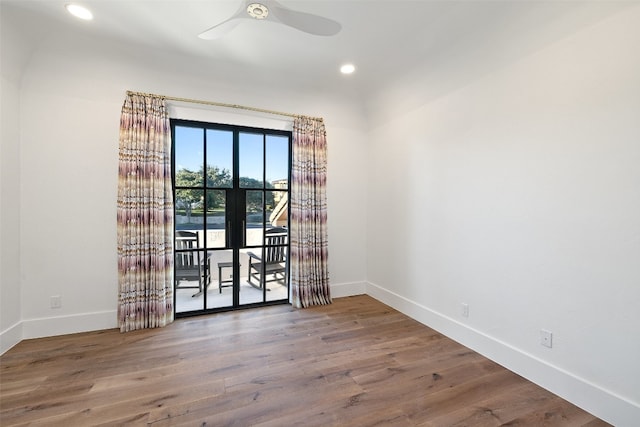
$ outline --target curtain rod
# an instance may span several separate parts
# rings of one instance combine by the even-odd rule
[[[211,101],[207,101],[184,98],[173,97],[169,96],[148,93],[131,91],[127,91],[127,95],[151,96],[163,98],[163,99],[173,101],[189,103],[215,106],[227,108],[239,109],[257,112],[296,118],[305,118],[319,121],[323,121],[323,118],[283,112],[253,107]]]

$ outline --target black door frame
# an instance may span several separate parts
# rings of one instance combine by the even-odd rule
[[[262,134],[263,138],[263,186],[261,190],[264,194],[271,189],[266,189],[266,139],[267,135],[284,136],[288,138],[288,181],[287,194],[290,194],[292,147],[292,131],[224,124],[178,119],[170,119],[171,136],[172,186],[172,192],[174,200],[174,217],[175,215],[175,195],[177,189],[183,189],[196,188],[203,191],[204,200],[207,200],[207,191],[225,191],[225,248],[210,248],[207,242],[207,214],[204,208],[203,219],[205,258],[208,251],[224,251],[231,250],[233,255],[233,291],[232,306],[207,308],[207,291],[204,292],[202,309],[176,313],[176,291],[174,282],[174,316],[178,318],[234,310],[281,304],[289,304],[289,298],[281,300],[266,301],[266,286],[264,286],[262,302],[245,304],[240,305],[240,249],[246,248],[246,192],[259,190],[254,188],[240,188],[240,146],[239,137],[241,133]],[[175,126],[196,128],[204,130],[203,143],[203,164],[204,174],[202,187],[176,187],[175,178]],[[233,158],[232,187],[208,187],[206,177],[207,142],[206,135],[209,129],[216,130],[229,131],[233,132]],[[266,229],[268,219],[263,196],[262,222],[263,234]],[[204,286],[205,290],[212,274],[208,269],[204,269]],[[286,280],[288,293],[290,295],[289,267],[287,262]],[[264,250],[264,240],[260,250]],[[254,249],[258,246],[249,246]]]

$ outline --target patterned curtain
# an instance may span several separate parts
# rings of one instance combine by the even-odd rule
[[[168,115],[164,99],[150,96],[128,94],[123,106],[120,125],[119,154],[119,174],[117,208],[118,234],[118,262],[119,286],[118,323],[121,332],[164,326],[173,321],[173,217],[171,174],[171,142]]]
[[[327,165],[327,152],[325,127],[322,119],[296,118],[294,122],[293,135],[293,143],[290,221],[290,267],[292,294],[292,302],[295,307],[300,308],[331,303],[328,268],[326,183]]]

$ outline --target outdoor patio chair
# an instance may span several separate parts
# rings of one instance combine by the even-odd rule
[[[175,289],[193,288],[199,291],[192,295],[194,297],[201,295],[204,290],[205,271],[208,267],[208,264],[203,263],[204,251],[200,247],[198,232],[180,230],[175,232]],[[181,285],[182,281],[191,282],[198,281],[197,286],[191,285]]]
[[[279,281],[285,284],[286,276],[287,249],[288,241],[288,230],[280,227],[270,229],[265,232],[265,245],[262,251],[264,258],[252,252],[246,253],[249,257],[248,276],[248,280],[249,284],[259,289],[263,289],[267,282]]]

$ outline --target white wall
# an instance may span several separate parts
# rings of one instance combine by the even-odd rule
[[[19,168],[20,154],[20,83],[22,73],[29,59],[32,48],[27,38],[21,36],[14,24],[0,9],[0,51],[2,55],[0,62],[0,203],[0,354],[17,343],[22,338],[21,319],[20,262],[20,172]]]
[[[90,39],[78,39],[59,33],[50,37],[35,53],[23,77],[21,92],[22,125],[20,175],[22,186],[20,197],[21,218],[22,294],[22,322],[24,338],[115,327],[117,298],[116,217],[118,130],[120,111],[127,90],[145,91],[173,96],[235,103],[325,117],[329,146],[329,207],[330,273],[336,295],[364,290],[365,270],[365,224],[362,220],[366,197],[363,189],[365,182],[364,159],[357,154],[365,142],[361,113],[345,99],[324,94],[302,93],[267,87],[249,92],[244,86],[230,86],[224,76],[216,76],[214,63],[208,72],[188,73],[169,59],[153,64],[141,63],[131,49]],[[50,309],[50,298],[54,294],[62,297],[62,308]],[[345,183],[361,191],[343,192]],[[195,109],[194,116],[185,118],[199,119]]]
[[[368,292],[620,427],[632,426],[640,419],[640,197],[640,8],[636,6],[497,70],[408,112],[400,108],[371,132],[367,270]],[[540,329],[553,331],[553,349],[540,346]],[[469,318],[462,317],[461,303],[469,304]],[[421,82],[408,81],[403,94]]]
[[[116,200],[118,121],[126,89],[190,98],[216,100],[325,117],[329,142],[329,206],[330,271],[335,296],[356,293],[366,291],[621,427],[640,417],[639,349],[640,259],[639,141],[640,65],[637,53],[640,14],[638,6],[445,94],[421,103],[412,111],[386,103],[384,120],[369,132],[350,96],[238,84],[216,64],[204,64],[201,70],[182,70],[179,58],[141,62],[135,46],[124,46],[58,33],[49,35],[32,57],[24,42],[14,39],[15,55],[5,48],[5,26],[3,20],[2,49],[1,301],[0,331],[3,351],[18,339],[114,327],[117,297],[115,204]],[[538,344],[541,327],[554,332],[554,347],[548,350]],[[421,81],[409,80],[399,93],[414,93]],[[51,295],[62,296],[62,309],[48,308]],[[462,301],[471,305],[468,319],[459,315]],[[4,64],[16,57],[24,67],[6,69]]]

